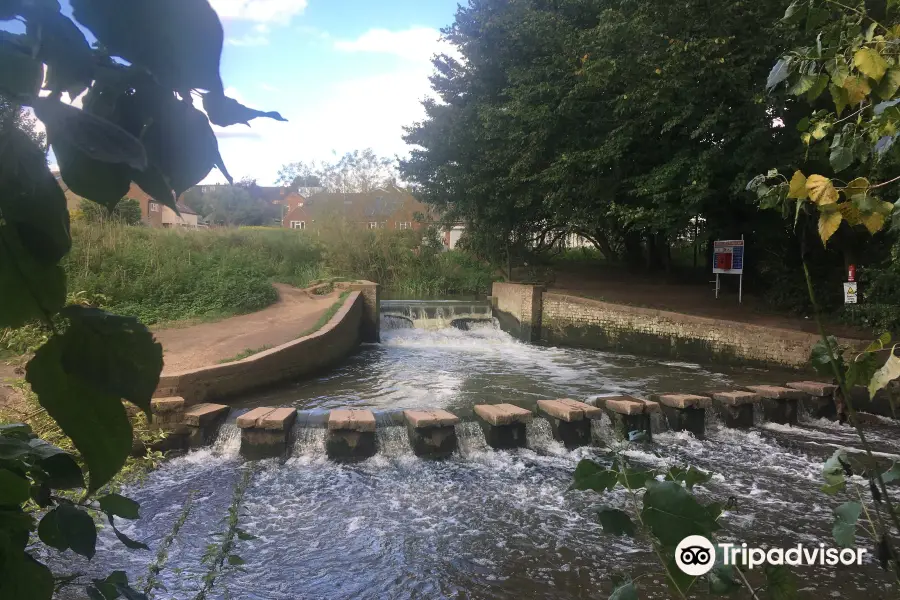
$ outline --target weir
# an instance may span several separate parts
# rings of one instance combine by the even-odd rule
[[[475,324],[493,323],[491,305],[486,301],[428,300],[381,300],[381,309],[382,329],[395,329],[407,327],[434,330],[453,327],[464,330]]]

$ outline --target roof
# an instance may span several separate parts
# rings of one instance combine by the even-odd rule
[[[198,215],[198,213],[179,200],[176,204],[178,211],[183,214],[194,215]]]

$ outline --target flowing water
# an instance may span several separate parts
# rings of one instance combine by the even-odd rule
[[[98,556],[89,564],[67,553],[67,568],[97,573],[124,568],[132,580],[145,575],[156,549],[171,529],[190,493],[194,506],[159,576],[165,586],[154,598],[190,599],[200,590],[209,566],[200,561],[208,544],[216,542],[236,485],[247,468],[252,472],[241,511],[240,526],[258,539],[237,541],[234,551],[248,563],[221,576],[206,597],[263,600],[389,598],[607,598],[616,574],[637,576],[640,598],[670,598],[654,557],[646,544],[604,534],[593,515],[599,505],[627,508],[632,500],[620,490],[601,497],[589,492],[567,491],[576,463],[585,456],[606,462],[605,449],[587,447],[569,452],[551,438],[548,422],[538,418],[528,429],[528,448],[515,451],[493,451],[486,446],[479,428],[470,420],[457,426],[460,451],[447,461],[418,460],[409,450],[404,429],[381,417],[394,409],[441,406],[465,415],[474,403],[564,397],[584,399],[598,394],[704,390],[751,382],[782,383],[788,375],[763,371],[727,370],[590,351],[529,346],[519,343],[490,324],[468,324],[468,330],[402,328],[384,331],[382,345],[368,346],[337,369],[315,380],[244,399],[241,407],[291,405],[305,410],[354,405],[379,410],[378,456],[358,464],[337,464],[325,459],[320,413],[304,413],[295,427],[290,459],[247,462],[238,457],[239,437],[233,421],[223,426],[214,445],[167,462],[143,484],[126,492],[141,503],[142,520],[120,524],[126,534],[149,544],[154,553],[124,550],[109,530],[102,532]],[[641,466],[692,465],[715,472],[712,481],[694,489],[704,501],[736,499],[738,505],[723,516],[721,539],[780,547],[829,543],[833,508],[842,501],[819,492],[821,463],[836,447],[857,445],[851,429],[834,423],[805,420],[797,429],[762,423],[748,431],[729,430],[710,419],[709,440],[699,441],[686,434],[657,432],[651,445],[633,445],[624,450],[628,459]],[[892,598],[888,578],[871,557],[863,567],[798,567],[801,598]],[[895,426],[885,423],[872,429],[873,445],[888,457],[900,453]],[[751,583],[762,584],[758,570],[750,574]],[[694,597],[707,598],[705,590],[695,589]],[[598,435],[605,435],[604,424],[595,424]]]

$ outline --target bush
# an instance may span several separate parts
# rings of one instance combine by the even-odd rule
[[[103,223],[109,221],[129,225],[137,225],[142,223],[142,214],[139,201],[131,198],[124,198],[116,204],[115,208],[110,212],[105,206],[89,200],[82,200],[79,205],[79,211],[78,215],[79,219],[92,223]]]

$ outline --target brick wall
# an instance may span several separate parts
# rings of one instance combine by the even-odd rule
[[[744,323],[731,322],[672,312],[614,304],[554,293],[544,293],[543,298],[541,340],[552,345],[585,347],[644,355],[649,355],[706,362],[722,362],[803,368],[807,366],[811,347],[820,339],[816,335],[799,331],[773,328]],[[845,344],[857,346],[860,342],[852,340],[840,340]]]
[[[492,294],[495,311],[504,329],[525,341],[537,341],[540,339],[543,286],[535,285],[495,282],[492,287]]]

